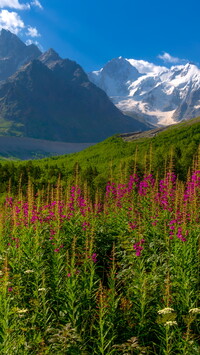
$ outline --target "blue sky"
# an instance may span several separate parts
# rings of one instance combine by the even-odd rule
[[[200,60],[200,50],[199,21],[200,3],[196,0],[185,1],[175,0],[162,1],[154,0],[136,0],[41,0],[0,0],[0,28],[4,27],[14,32],[24,41],[28,43],[32,41],[37,43],[45,50],[52,47],[64,58],[75,60],[87,71],[98,69],[111,59],[120,56],[130,58],[147,60],[157,64],[170,65],[178,64],[187,60],[198,64]]]

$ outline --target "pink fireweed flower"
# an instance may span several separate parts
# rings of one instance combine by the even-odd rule
[[[130,176],[128,184],[128,192],[130,193],[133,189],[134,187],[138,187],[139,179],[139,177],[135,174],[134,174]]]
[[[157,220],[153,221],[152,224],[151,222],[152,226],[156,226],[157,224]]]
[[[136,256],[140,256],[141,254],[141,252],[144,248],[142,246],[143,243],[144,245],[145,241],[146,240],[142,239],[140,241],[135,243],[133,246],[134,250],[135,250],[135,254]]]
[[[108,182],[107,186],[106,187],[106,197],[112,196],[116,197],[117,193],[116,187],[115,183]]]
[[[143,196],[147,195],[148,191],[153,187],[155,183],[155,179],[153,178],[152,174],[148,174],[150,175],[144,176],[143,180],[139,183],[139,187],[138,191],[139,195]]]
[[[167,210],[172,211],[172,209],[170,206],[171,201],[173,201],[175,197],[176,183],[176,175],[173,173],[169,172],[166,177],[162,180],[160,181],[159,188],[159,192],[156,196],[156,201],[159,201],[164,210]]]
[[[135,254],[136,256],[140,256],[141,255],[141,251],[143,248],[140,248],[141,250],[137,249]]]
[[[6,197],[6,203],[8,207],[12,207],[13,205],[13,198],[11,197]]]
[[[88,226],[89,227],[90,227],[90,223],[88,222],[83,222],[82,224],[82,228],[85,232]]]
[[[184,195],[184,201],[190,200],[191,201],[193,200],[196,192],[200,187],[200,171],[198,170],[192,174],[190,181],[188,181],[186,189]]]
[[[137,224],[135,223],[130,222],[128,223],[131,230],[133,230],[137,228]]]
[[[97,255],[98,254],[94,253],[88,258],[92,258],[91,259],[95,264],[97,261]]]
[[[177,236],[181,241],[185,242],[188,240],[183,236],[182,232],[182,228],[180,226],[178,229]]]

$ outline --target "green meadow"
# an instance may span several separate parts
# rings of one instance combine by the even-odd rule
[[[154,137],[127,142],[116,136],[76,154],[27,162],[1,162],[0,170],[1,186],[0,235],[0,351],[1,355],[55,354],[84,355],[141,354],[176,355],[198,355],[200,351],[200,284],[199,280],[200,260],[200,153],[199,149],[200,135],[200,125],[197,119],[168,129]]]

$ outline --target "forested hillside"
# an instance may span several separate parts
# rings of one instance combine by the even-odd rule
[[[81,183],[87,182],[90,186],[90,190],[104,189],[107,181],[113,176],[118,177],[130,174],[135,168],[143,174],[145,170],[152,171],[161,178],[164,174],[167,165],[171,160],[174,166],[174,170],[181,180],[186,180],[188,170],[192,165],[194,156],[197,154],[200,141],[200,119],[198,118],[171,127],[153,137],[149,138],[150,134],[146,133],[146,137],[128,142],[117,136],[111,137],[104,141],[77,153],[39,160],[20,162],[2,161],[0,165],[1,192],[5,192],[8,187],[8,181],[14,191],[17,187],[20,180],[22,185],[25,189],[29,178],[34,184],[35,188],[40,188],[47,187],[49,183],[56,185],[59,177],[63,185],[67,185],[68,181],[73,180],[74,176],[78,174]]]

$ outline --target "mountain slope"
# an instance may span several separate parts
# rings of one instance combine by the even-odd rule
[[[113,104],[102,90],[89,81],[87,76],[81,67],[76,63],[67,59],[63,61],[52,49],[41,56],[39,60],[32,61],[23,67],[6,81],[0,83],[0,130],[1,134],[14,135],[18,135],[35,138],[46,139],[68,142],[96,142],[104,139],[116,133],[121,133],[129,131],[147,130],[147,126],[129,117],[123,115]]]
[[[19,69],[23,65],[27,63],[41,55],[41,51],[33,44],[27,46],[14,34],[7,30],[2,29],[0,33],[0,80],[5,80]]]
[[[178,122],[183,119],[193,118],[200,114],[200,69],[193,64],[188,63],[184,65],[180,65],[169,68],[158,66],[141,60],[127,59],[120,57],[110,61],[100,70],[88,74],[91,81],[106,91],[115,105],[125,113],[133,116],[137,115],[142,119],[157,125],[166,125]],[[132,77],[132,69],[138,72],[137,76]],[[127,74],[122,76],[122,73]]]
[[[173,166],[180,179],[187,179],[187,175],[189,167],[200,170],[200,149],[198,155],[198,150],[200,139],[200,116],[199,118],[186,121],[172,126],[156,132],[155,130],[147,132],[132,136],[122,138],[117,136],[111,137],[82,151],[77,153],[27,162],[1,162],[2,181],[9,181],[12,172],[12,185],[18,184],[19,177],[24,170],[23,178],[24,184],[27,184],[29,175],[34,181],[34,185],[43,188],[43,184],[56,183],[60,176],[62,180],[62,184],[67,185],[74,177],[74,172],[79,170],[79,182],[83,182],[88,181],[90,188],[104,189],[106,182],[114,177],[121,181],[122,176],[126,176],[133,173],[136,165],[139,173],[149,173],[151,170],[161,178],[166,172],[166,168],[173,159]],[[48,144],[43,141],[39,148],[38,142],[33,141],[33,144],[37,144],[39,154],[43,153],[44,144]],[[21,138],[27,151],[27,138]],[[56,146],[51,149],[69,149],[62,146],[58,147],[56,142]],[[1,184],[2,192],[7,187]],[[196,154],[195,165],[193,159]],[[7,146],[6,152],[10,152]],[[72,148],[71,144],[68,148]]]
[[[173,155],[173,162],[176,166],[176,172],[182,180],[187,178],[188,167],[192,167],[194,155],[198,153],[200,138],[200,117],[194,119],[170,126],[155,133],[155,130],[151,131],[142,132],[136,136],[122,138],[117,136],[109,138],[80,152],[66,156],[46,159],[39,161],[33,163],[42,167],[43,164],[47,164],[50,166],[67,167],[67,171],[73,173],[74,165],[78,164],[84,177],[84,171],[87,171],[89,167],[96,168],[98,172],[98,176],[95,179],[94,183],[100,186],[103,181],[108,181],[110,174],[120,177],[128,171],[133,174],[135,162],[142,173],[151,167],[152,170],[160,176],[164,174],[167,162],[171,161]],[[200,170],[200,154],[198,160]],[[122,173],[122,167],[126,167],[124,171]]]

